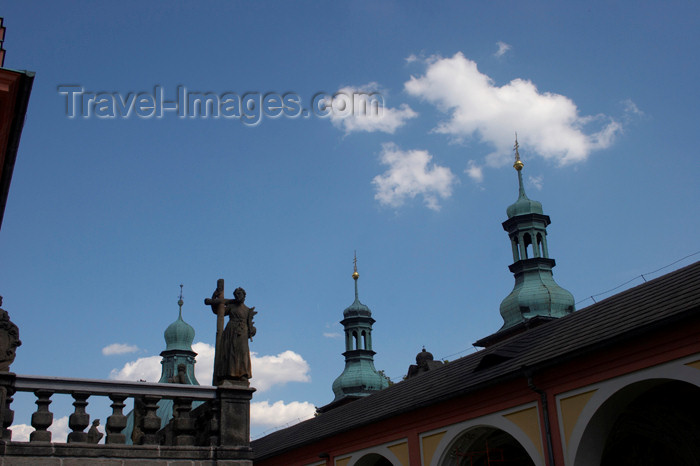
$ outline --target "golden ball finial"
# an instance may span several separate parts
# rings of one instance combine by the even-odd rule
[[[513,166],[517,171],[521,171],[524,165],[520,158],[519,151],[519,144],[517,138],[517,131],[515,134],[515,145],[514,143],[515,161],[513,165]]]
[[[356,271],[354,271],[352,275],[352,277],[355,281],[356,280],[359,278],[359,273]]]

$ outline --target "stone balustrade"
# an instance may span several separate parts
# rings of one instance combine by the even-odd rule
[[[29,461],[36,454],[42,457],[55,457],[62,464],[73,464],[72,458],[120,458],[121,464],[136,464],[147,459],[157,459],[166,462],[188,460],[211,464],[248,465],[252,455],[249,444],[249,405],[254,389],[242,384],[216,387],[179,384],[166,384],[18,375],[8,372],[0,372],[0,418],[2,425],[0,457],[17,456]],[[37,410],[31,416],[31,424],[34,429],[28,442],[13,442],[10,427],[14,417],[11,405],[15,392],[32,392],[36,397]],[[71,430],[65,443],[52,443],[49,428],[53,422],[53,413],[49,410],[53,394],[69,394],[73,399],[74,412],[69,416],[68,425]],[[105,424],[105,444],[90,443],[86,429],[91,424],[88,409],[91,397],[109,397],[112,411]],[[127,424],[127,417],[123,411],[127,398],[133,398],[139,415],[135,417],[135,428],[141,429],[137,445],[128,445],[124,430]],[[161,430],[161,419],[157,416],[158,402],[163,399],[173,400],[173,419]],[[193,401],[204,401],[200,406],[192,410]],[[124,458],[133,459],[133,463],[125,462]]]

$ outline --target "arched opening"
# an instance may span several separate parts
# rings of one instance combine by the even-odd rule
[[[587,425],[577,451],[575,464],[579,466],[596,465],[604,466],[653,465],[700,466],[700,443],[698,437],[700,430],[700,388],[687,382],[664,379],[653,379],[636,383],[619,390],[600,406]]]
[[[358,335],[356,331],[353,331],[352,336],[353,336],[354,344],[354,349],[359,349],[359,342]]]
[[[525,233],[523,237],[524,244],[525,250],[525,259],[527,259],[533,257],[532,238],[530,234],[529,233]]]
[[[534,462],[525,449],[513,436],[503,430],[494,427],[480,426],[468,430],[459,436],[451,445],[445,453],[440,466],[474,466],[503,465],[534,466]]]
[[[362,331],[362,348],[364,349],[368,349],[367,342],[367,336],[365,331]]]
[[[539,256],[547,258],[548,254],[545,247],[542,233],[538,233],[536,236],[537,248],[539,252]]]
[[[520,259],[519,244],[517,236],[513,236],[511,239],[511,243],[514,261],[515,262],[519,261]]]
[[[353,465],[356,466],[393,466],[391,461],[390,461],[381,455],[376,453],[372,453],[364,456]]]

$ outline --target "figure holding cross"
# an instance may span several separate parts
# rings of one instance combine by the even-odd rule
[[[246,291],[242,288],[237,288],[234,292],[234,299],[224,299],[224,279],[219,279],[211,299],[205,299],[205,304],[211,306],[212,310],[217,316],[217,331],[213,381],[215,386],[228,382],[248,382],[252,374],[248,342],[256,333],[256,329],[253,324],[253,317],[257,312],[245,305]],[[230,316],[224,329],[224,315]]]

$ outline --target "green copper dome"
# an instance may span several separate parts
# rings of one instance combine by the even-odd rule
[[[574,298],[572,294],[558,285],[553,278],[551,268],[554,262],[550,259],[527,259],[535,264],[521,264],[516,271],[516,282],[512,291],[502,302],[500,306],[500,313],[504,320],[503,330],[536,316],[559,318],[571,313],[575,310]]]
[[[182,319],[181,300],[178,303],[180,307],[179,315],[177,320],[168,326],[164,333],[164,336],[166,344],[166,351],[173,350],[179,350],[192,351],[192,344],[194,339],[195,333],[194,329]]]
[[[518,170],[519,188],[519,196],[516,202],[507,208],[507,216],[510,218],[521,215],[534,214],[543,214],[542,204],[537,201],[529,199],[525,193],[523,185],[522,174],[520,170]]]
[[[334,381],[332,387],[335,396],[334,403],[347,397],[360,397],[365,396],[389,386],[389,380],[375,369],[373,358],[375,353],[372,349],[372,326],[374,321],[369,307],[360,302],[358,294],[358,282],[359,274],[357,270],[355,257],[355,265],[352,277],[355,282],[355,298],[353,303],[343,311],[344,318],[341,322],[344,328],[345,340],[345,367],[342,373]]]
[[[335,401],[349,395],[356,396],[365,396],[388,387],[388,380],[376,371],[373,362],[373,357],[370,355],[365,357],[358,357],[354,359],[352,364],[346,364],[345,369],[341,375],[334,380],[332,387],[335,397]]]
[[[356,293],[354,302],[350,306],[346,308],[343,312],[344,317],[347,317],[355,315],[362,315],[371,316],[371,312],[369,307],[359,301],[359,298],[357,292],[357,282],[355,285],[356,289]]]
[[[514,290],[500,304],[500,312],[504,320],[503,330],[535,317],[548,318],[556,318],[565,316],[575,310],[575,302],[571,293],[561,287],[553,280],[552,270],[556,262],[549,256],[546,227],[551,223],[549,217],[544,215],[541,203],[528,198],[523,187],[522,170],[524,165],[517,150],[519,146],[516,137],[515,148],[515,162],[513,166],[518,173],[519,191],[518,200],[507,208],[508,220],[502,224],[510,238],[514,263],[509,267],[515,278]]]

